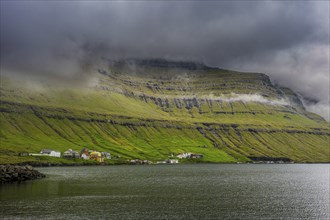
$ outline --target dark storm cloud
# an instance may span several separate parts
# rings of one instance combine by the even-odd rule
[[[264,72],[270,75],[276,82],[289,86],[305,95],[329,103],[329,3],[325,1],[286,1],[248,2],[244,1],[170,2],[161,1],[151,2],[115,2],[61,1],[57,2],[27,1],[1,1],[1,72],[52,77],[68,79],[76,79],[89,72],[89,68],[101,61],[101,57],[112,58],[133,57],[183,59],[202,61],[210,65],[239,70]]]

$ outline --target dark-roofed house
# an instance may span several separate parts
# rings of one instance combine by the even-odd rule
[[[80,156],[78,152],[71,149],[69,149],[63,153],[63,157],[66,158],[80,158]]]

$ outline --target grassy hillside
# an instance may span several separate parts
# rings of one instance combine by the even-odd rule
[[[256,157],[286,158],[299,162],[329,162],[329,141],[330,133],[329,124],[319,116],[305,111],[298,97],[290,89],[273,86],[267,75],[255,73],[243,73],[194,65],[190,63],[168,63],[159,60],[149,63],[115,63],[104,69],[100,69],[94,76],[92,85],[71,87],[27,82],[1,77],[0,136],[0,163],[35,161],[34,157],[17,157],[18,152],[37,152],[44,148],[49,148],[63,152],[69,148],[80,151],[83,147],[108,152],[123,159],[147,159],[153,161],[166,159],[171,153],[193,152],[204,154],[203,162],[247,162]],[[62,159],[56,162],[71,163],[73,162]],[[50,160],[48,157],[40,160]]]

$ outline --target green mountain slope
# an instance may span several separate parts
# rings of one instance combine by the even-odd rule
[[[201,64],[182,62],[170,62],[162,60],[126,61],[112,62],[107,69],[99,69],[90,85],[70,87],[27,82],[2,77],[1,81],[0,134],[1,145],[0,150],[0,163],[30,161],[36,158],[14,156],[21,152],[37,152],[44,148],[64,151],[70,148],[79,151],[82,147],[103,151],[107,151],[124,159],[147,159],[153,161],[164,160],[172,153],[176,154],[184,152],[200,153],[204,155],[203,162],[244,162],[264,157],[275,158],[285,158],[299,162],[329,162],[329,141],[330,134],[329,123],[317,115],[306,111],[296,94],[289,89],[274,86],[267,75],[256,73],[243,73],[207,67]]]

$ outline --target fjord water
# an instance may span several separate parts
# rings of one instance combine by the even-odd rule
[[[329,164],[198,164],[194,165],[125,166],[62,167],[38,168],[38,170],[46,174],[48,178],[12,185],[4,185],[0,187],[0,207],[2,219],[329,219]]]

